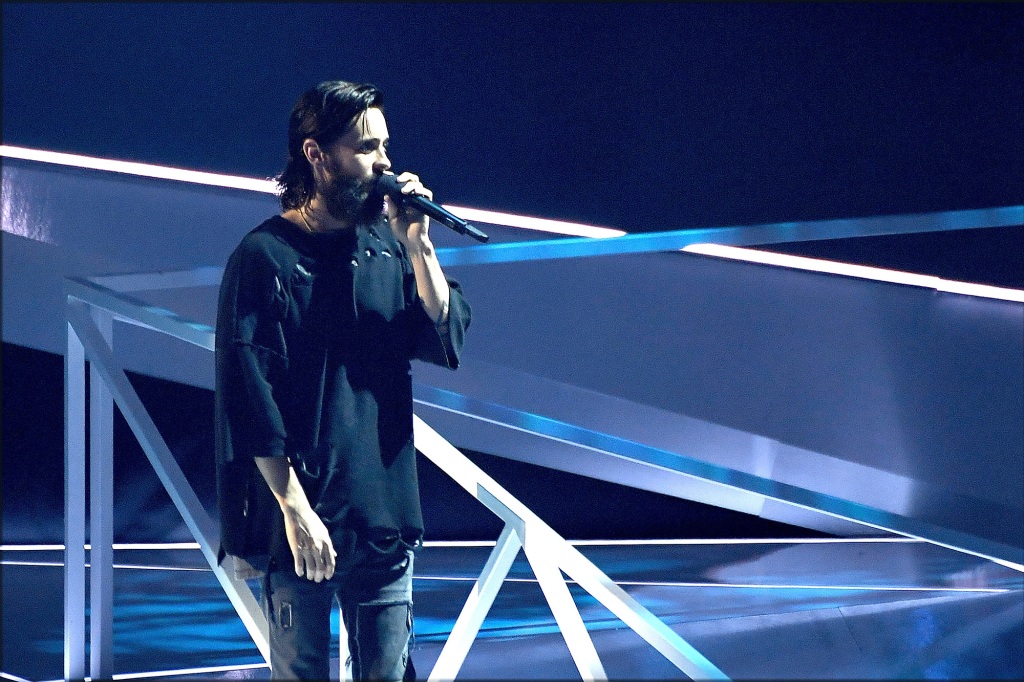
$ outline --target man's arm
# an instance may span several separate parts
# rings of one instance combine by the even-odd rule
[[[306,577],[318,583],[325,579],[329,579],[334,575],[336,553],[328,531],[322,520],[312,508],[295,472],[294,468],[286,457],[255,457],[255,462],[278,502],[284,515],[286,535],[294,560],[294,568],[297,575]]]
[[[424,235],[422,241],[414,246],[407,246],[407,251],[414,271],[418,295],[423,306],[429,317],[438,325],[442,324],[447,320],[450,302],[450,289],[430,240]]]
[[[434,247],[428,235],[429,218],[413,208],[406,206],[399,207],[390,197],[385,197],[389,222],[395,235],[405,247],[414,271],[418,295],[425,310],[435,324],[442,324],[447,320],[450,294],[449,286],[436,255]],[[406,194],[413,193],[432,198],[432,193],[420,183],[418,177],[410,173],[403,173],[398,176],[398,180],[405,183],[401,191]]]

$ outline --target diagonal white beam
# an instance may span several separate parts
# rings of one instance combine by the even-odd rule
[[[215,524],[205,511],[131,384],[98,330],[78,304],[69,304],[67,312],[69,322],[80,339],[88,357],[107,386],[146,455],[190,531],[198,542],[205,558],[265,659],[269,661],[268,626],[260,606],[246,583],[229,574],[218,564],[215,544],[218,533]]]
[[[557,558],[551,565],[556,571],[562,567],[597,599],[682,671],[695,679],[729,679],[725,674],[661,622],[660,628],[650,626],[659,620],[654,614],[620,590],[615,592],[601,586],[614,583],[601,570],[576,550],[534,513],[418,417],[414,415],[414,438],[417,449],[449,475],[463,488],[509,524],[522,528],[521,538],[528,557],[535,551],[534,557],[549,555]],[[605,677],[593,664],[593,659],[586,652],[579,633],[570,631],[569,637],[573,639],[570,650],[583,676],[598,679]],[[569,607],[578,612],[570,596],[568,603],[552,589],[553,598],[559,610],[555,615],[561,629],[568,619],[559,619]],[[549,568],[538,561],[548,586],[554,584]],[[564,581],[559,574],[558,579],[564,587]],[[630,619],[621,618],[626,613]]]
[[[827,494],[645,444],[441,389],[421,385],[417,387],[416,403],[441,409],[501,427],[529,433],[596,452],[627,458],[654,467],[690,476],[731,489],[743,490],[799,507],[913,538],[984,558],[1024,572],[1024,549],[966,532]]]
[[[168,310],[152,305],[84,279],[71,277],[64,282],[67,295],[87,302],[91,305],[110,312],[114,315],[115,319],[161,332],[208,350],[214,350],[214,329],[207,325],[183,318]]]
[[[548,538],[546,543],[531,537],[524,550],[544,595],[554,616],[572,658],[583,680],[607,680],[607,676],[592,640],[560,570],[557,558],[550,553],[561,538]]]
[[[567,543],[561,543],[558,548],[559,552],[558,563],[563,571],[676,666],[692,679],[728,679],[717,667],[663,622],[645,609],[632,597],[603,573],[594,569],[593,564],[576,549]]]
[[[493,603],[522,545],[520,538],[512,524],[506,524],[480,575],[464,605],[428,678],[428,682],[439,682],[455,679]]]

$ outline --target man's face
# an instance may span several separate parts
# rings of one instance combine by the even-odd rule
[[[325,151],[322,174],[317,174],[317,191],[322,197],[329,213],[338,220],[363,222],[372,220],[379,216],[383,208],[383,197],[372,192],[376,178],[391,167],[386,152],[389,136],[383,113],[379,108],[371,108],[357,118],[352,128],[330,148]]]

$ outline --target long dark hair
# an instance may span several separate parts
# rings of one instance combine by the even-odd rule
[[[375,86],[336,80],[326,81],[307,91],[299,98],[290,115],[288,127],[288,155],[286,167],[276,179],[281,192],[280,197],[282,208],[286,210],[305,206],[315,194],[315,183],[311,166],[303,153],[302,146],[305,139],[312,138],[322,147],[329,147],[351,129],[359,115],[373,107],[381,108],[383,104],[383,95]]]

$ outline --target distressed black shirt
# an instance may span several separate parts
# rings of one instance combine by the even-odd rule
[[[263,569],[271,555],[290,567],[292,559],[283,532],[283,516],[252,458],[289,456],[312,506],[329,529],[340,563],[368,543],[383,551],[397,543],[418,546],[423,533],[413,440],[411,359],[418,359],[456,369],[471,311],[457,283],[449,281],[451,292],[448,321],[437,326],[421,306],[409,258],[385,221],[340,232],[309,234],[277,215],[248,233],[228,260],[220,290],[216,335],[216,382],[217,482],[221,527],[221,555],[244,559],[237,567]]]

